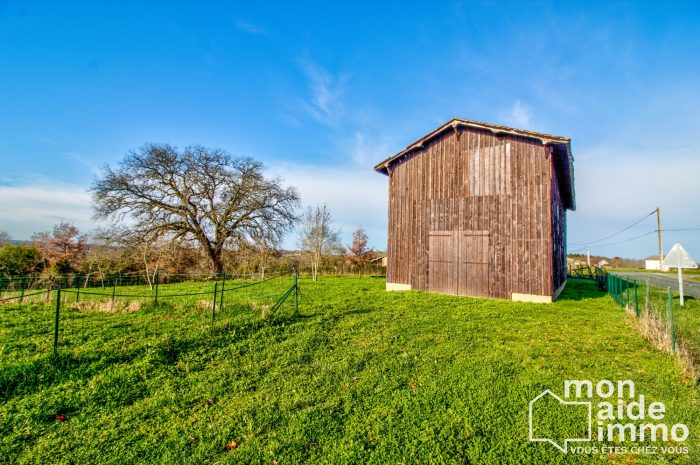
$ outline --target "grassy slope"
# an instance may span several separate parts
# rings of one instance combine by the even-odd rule
[[[11,463],[392,463],[608,463],[598,456],[563,455],[550,445],[527,443],[527,408],[529,400],[548,387],[560,394],[563,379],[633,379],[646,398],[666,402],[668,423],[683,422],[689,424],[695,455],[700,427],[699,388],[687,385],[673,360],[651,349],[629,324],[628,317],[588,283],[571,282],[561,300],[550,306],[453,297],[418,292],[385,293],[383,278],[324,278],[318,283],[302,282],[302,315],[292,318],[287,307],[274,322],[262,322],[254,310],[221,315],[213,331],[203,311],[145,308],[134,314],[67,311],[60,362],[53,366],[48,356],[51,327],[49,309],[2,309],[0,319],[0,456]],[[224,444],[235,440],[241,445],[228,452]],[[55,419],[60,413],[68,418],[62,424]]]

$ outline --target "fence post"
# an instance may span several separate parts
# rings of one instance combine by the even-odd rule
[[[624,305],[623,283],[623,279],[621,276],[619,279],[618,299],[618,305],[622,308]]]
[[[672,354],[675,353],[675,335],[673,319],[673,315],[672,294],[671,289],[672,288],[668,287],[668,301],[669,319],[671,339],[671,350]]]
[[[615,277],[614,275],[610,275],[610,282],[609,293],[611,297],[615,300],[614,294],[615,284]]]
[[[212,323],[213,325],[215,319],[216,303],[218,295],[217,289],[218,285],[218,282],[214,282],[214,289],[212,307]]]
[[[623,284],[623,278],[619,276],[618,283],[619,284],[618,291],[618,305],[622,308],[624,305]]]
[[[116,287],[116,280],[113,281],[113,286],[111,300],[111,305],[113,309],[115,299]]]
[[[650,290],[649,281],[650,280],[646,279],[645,284],[646,285],[645,292],[645,312],[648,316],[649,313],[650,299]]]
[[[624,307],[625,303],[624,278],[620,277],[619,301],[620,308]]]
[[[221,293],[219,306],[219,310],[222,311],[223,310],[224,296],[226,278],[227,276],[225,271],[223,274],[223,279],[221,289]]]
[[[159,275],[158,271],[156,271],[154,279],[155,281],[155,301],[154,299],[155,304],[158,304],[158,295],[159,279]]]
[[[626,308],[629,309],[630,305],[630,284],[628,276],[627,276],[625,280],[626,292],[627,299],[627,303]]]
[[[639,317],[640,313],[639,314],[638,299],[638,294],[637,281],[635,278],[634,283],[634,297],[635,309],[635,313],[636,317]]]
[[[59,329],[59,318],[61,299],[61,287],[59,286],[57,290],[56,297],[55,313],[54,330],[54,335],[53,350],[55,356],[57,353],[57,349]]]
[[[298,314],[299,304],[299,293],[298,276],[298,272],[295,268],[294,275],[295,296],[295,315]]]

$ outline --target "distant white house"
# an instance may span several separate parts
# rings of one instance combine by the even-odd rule
[[[647,257],[647,259],[645,259],[645,269],[650,270],[670,271],[668,270],[670,269],[666,266],[662,267],[659,258]]]

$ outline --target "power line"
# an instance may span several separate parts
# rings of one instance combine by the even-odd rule
[[[640,219],[618,230],[616,230],[612,233],[600,238],[589,241],[576,243],[572,243],[572,245],[592,245],[605,240],[609,239],[618,235],[625,231],[635,226],[656,213],[656,209]]]
[[[655,229],[654,231],[650,231],[640,235],[636,236],[620,241],[610,243],[602,244],[597,244],[596,247],[600,248],[615,245],[617,245],[629,242],[654,234],[658,233]]]
[[[617,245],[629,242],[657,233],[658,229],[657,229],[623,240],[610,243],[600,244],[594,243],[596,248],[600,248],[610,246]],[[700,228],[673,228],[671,229],[662,229],[662,231],[674,232],[681,231],[700,231]],[[586,248],[583,247],[572,250],[567,251],[567,254],[575,254],[581,252],[585,252]],[[625,228],[629,230],[629,227]]]

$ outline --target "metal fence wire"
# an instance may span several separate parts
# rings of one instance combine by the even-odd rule
[[[119,273],[102,273],[94,272],[86,274],[71,274],[59,275],[43,274],[19,276],[10,276],[0,275],[0,299],[22,290],[29,292],[44,289],[70,288],[75,289],[99,288],[103,289],[126,286],[147,286],[151,288],[158,285],[187,282],[210,282],[235,279],[249,279],[264,278],[270,275],[285,273],[289,267],[285,266],[281,268],[275,267],[262,272],[258,271],[249,273],[175,273],[161,270],[148,272],[144,271],[138,271]],[[386,266],[371,263],[364,265],[335,265],[325,264],[319,267],[318,274],[323,275],[349,275],[358,276],[373,275],[386,276]],[[311,270],[293,266],[300,275],[309,275]]]
[[[0,276],[0,294],[22,290],[28,291],[42,289],[70,288],[74,289],[85,288],[99,288],[104,289],[113,287],[132,286],[147,286],[151,288],[157,285],[186,282],[212,282],[220,280],[265,278],[267,274],[258,272],[254,273],[174,273],[165,271],[141,272],[115,273],[104,273],[53,275]],[[271,275],[286,273],[287,269],[266,273]]]
[[[648,318],[658,320],[665,334],[667,334],[670,353],[676,353],[676,328],[677,324],[674,320],[673,296],[670,286],[664,290],[651,287],[647,279],[641,287],[636,279],[631,279],[612,273],[606,273],[603,279],[598,277],[598,281],[620,307],[635,315],[636,318]],[[640,292],[643,292],[643,301],[640,306]]]
[[[688,375],[700,381],[700,318],[698,314],[700,304],[693,294],[687,296],[685,306],[680,306],[676,289],[664,285],[668,281],[663,281],[652,275],[638,280],[622,273],[612,272],[596,267],[585,273],[579,273],[569,276],[595,280],[600,288],[611,296],[612,300],[620,307],[635,317],[639,331],[658,348],[677,356]]]
[[[149,325],[164,319],[184,318],[199,326],[213,326],[220,320],[224,322],[244,313],[259,315],[261,320],[275,319],[283,304],[291,302],[292,315],[297,315],[299,310],[299,275],[294,269],[282,272],[268,274],[263,278],[258,275],[213,275],[201,280],[180,281],[163,283],[157,273],[150,284],[134,280],[113,280],[110,286],[85,287],[78,285],[68,287],[61,284],[77,284],[73,282],[55,281],[45,289],[28,290],[30,282],[22,279],[16,279],[12,283],[23,283],[11,290],[5,287],[0,303],[6,312],[23,312],[27,319],[28,332],[33,333],[51,334],[52,352],[57,353],[62,335],[91,333],[90,325],[104,324],[119,327],[119,318],[108,318],[113,314],[129,315],[141,313],[141,320],[149,322],[147,332],[155,329]],[[87,314],[105,314],[101,319],[86,318]],[[51,323],[52,329],[47,328],[48,319]]]
[[[635,316],[637,326],[643,335],[659,348],[676,356],[687,374],[696,381],[700,381],[700,318],[698,318],[698,301],[691,297],[686,299],[685,305],[681,306],[678,296],[671,287],[659,287],[651,277],[642,281],[617,273],[606,273],[597,278],[601,288],[605,290],[619,306]]]

